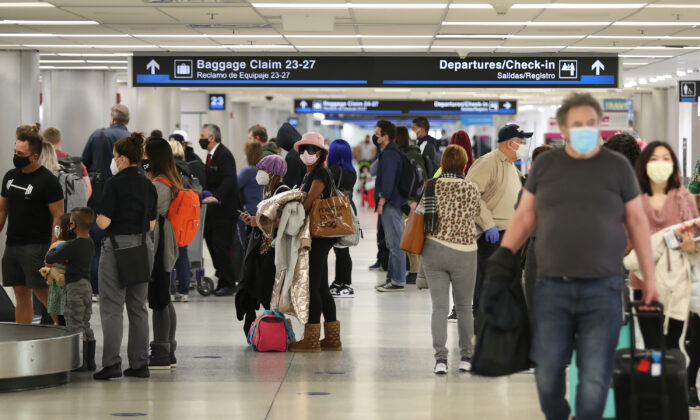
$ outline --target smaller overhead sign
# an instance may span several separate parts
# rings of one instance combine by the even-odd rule
[[[700,81],[679,81],[679,102],[691,102],[695,103],[698,102],[698,92],[697,88],[700,83]]]
[[[615,112],[626,112],[633,111],[633,101],[626,99],[605,99],[603,102],[604,111]]]
[[[209,109],[212,110],[225,110],[225,94],[210,94],[209,97]]]
[[[413,114],[418,115],[482,115],[504,114],[511,115],[517,113],[517,100],[457,100],[407,101],[393,100],[333,99],[296,99],[295,104],[295,113],[352,114],[395,115]]]

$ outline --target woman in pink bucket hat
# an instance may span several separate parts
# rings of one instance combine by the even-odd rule
[[[309,289],[310,301],[308,322],[305,326],[303,339],[292,344],[289,350],[300,352],[318,352],[322,350],[343,350],[340,338],[340,325],[336,318],[336,306],[329,289],[327,261],[329,253],[335,241],[333,238],[313,238],[309,255]],[[300,154],[300,158],[308,170],[302,182],[301,191],[307,192],[307,196],[303,203],[304,209],[309,213],[315,200],[329,198],[332,191],[332,180],[329,172],[324,165],[328,152],[321,134],[313,132],[309,132],[304,134],[300,140],[294,144],[294,149]],[[320,322],[322,313],[324,318],[324,339],[320,340],[321,327]]]

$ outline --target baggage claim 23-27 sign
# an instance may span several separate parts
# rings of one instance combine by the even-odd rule
[[[271,87],[277,86],[304,87],[342,86],[347,87],[431,87],[454,88],[502,87],[525,88],[593,88],[618,87],[618,57],[609,55],[591,56],[478,56],[463,58],[451,57],[331,56],[240,56],[160,55],[137,53],[132,58],[131,68],[133,85],[155,87],[161,86]]]

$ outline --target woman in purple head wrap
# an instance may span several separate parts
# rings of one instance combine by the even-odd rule
[[[261,304],[265,309],[269,310],[272,291],[275,279],[275,252],[271,245],[275,235],[268,239],[263,236],[262,232],[256,225],[255,217],[244,211],[240,217],[249,227],[250,233],[245,255],[242,281],[235,301],[237,316],[238,320],[244,320],[244,334],[247,334],[256,316],[256,311]],[[277,194],[290,190],[282,181],[287,169],[285,159],[278,155],[271,155],[265,157],[256,164],[257,171],[256,180],[258,184],[264,186],[263,199],[265,200]]]

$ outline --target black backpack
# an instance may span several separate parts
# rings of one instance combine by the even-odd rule
[[[65,172],[76,176],[82,179],[83,177],[83,169],[80,157],[77,157],[68,156],[63,158],[57,159],[61,170]]]
[[[405,198],[414,200],[422,195],[423,188],[426,180],[426,176],[421,166],[408,157],[406,154],[401,151],[397,151],[400,155],[402,160],[400,177],[398,185],[398,189],[401,196]]]

